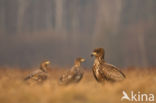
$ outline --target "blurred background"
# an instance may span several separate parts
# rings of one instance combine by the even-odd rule
[[[64,66],[68,66],[72,65],[75,57],[79,56],[83,57],[87,59],[86,66],[90,68],[94,58],[90,58],[91,53],[94,48],[101,47],[105,49],[106,53],[105,60],[119,67],[127,67],[131,66],[140,67],[151,67],[156,66],[156,47],[156,0],[0,0],[0,66],[17,66],[25,68],[32,67],[39,64],[42,60],[48,59],[52,61],[55,65]]]

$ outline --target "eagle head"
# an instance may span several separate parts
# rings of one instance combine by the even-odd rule
[[[47,67],[49,63],[50,65],[50,61],[48,60],[43,61],[40,65],[40,69],[44,71],[47,71]]]
[[[80,63],[85,62],[85,59],[80,57],[79,57],[75,59],[75,65],[80,65]]]
[[[104,58],[104,56],[105,52],[103,48],[98,48],[94,49],[91,55],[92,56]]]
[[[85,59],[80,57],[76,58],[75,62],[80,62],[80,63],[85,61]]]

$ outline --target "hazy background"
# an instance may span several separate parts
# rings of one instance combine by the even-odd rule
[[[50,60],[55,64],[62,66],[69,66],[72,64],[75,57],[79,56],[83,57],[87,59],[86,66],[91,67],[91,63],[94,61],[89,57],[93,49],[97,47],[105,48],[106,54],[106,60],[111,63],[120,67],[134,66],[138,66],[143,67],[150,66],[148,67],[156,66],[156,22],[156,0],[0,0],[0,66],[9,66],[32,67],[38,64],[42,61],[46,59]]]

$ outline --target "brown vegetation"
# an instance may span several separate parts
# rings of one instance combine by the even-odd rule
[[[112,83],[105,83],[104,85],[97,83],[92,74],[92,72],[90,69],[85,71],[84,76],[84,77],[80,83],[66,86],[62,86],[58,85],[58,79],[61,74],[66,71],[66,69],[62,69],[52,68],[50,72],[49,79],[47,81],[40,85],[34,84],[29,85],[23,81],[24,77],[32,70],[11,69],[9,68],[1,68],[0,71],[0,103],[119,103],[121,102],[122,92],[124,90],[128,93],[133,90],[136,94],[139,90],[141,93],[151,93],[156,94],[156,87],[155,89],[156,81],[156,70],[148,68],[149,69],[134,69],[136,68],[123,69],[123,71],[126,75],[126,79],[124,81],[116,83],[110,84]],[[123,103],[129,103],[131,102],[125,100]]]

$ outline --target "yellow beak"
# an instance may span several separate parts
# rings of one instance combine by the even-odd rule
[[[92,52],[91,56],[95,56],[97,53],[96,52]]]
[[[50,64],[50,61],[46,61],[46,64]]]
[[[81,62],[84,62],[85,60],[86,59],[81,59]]]

